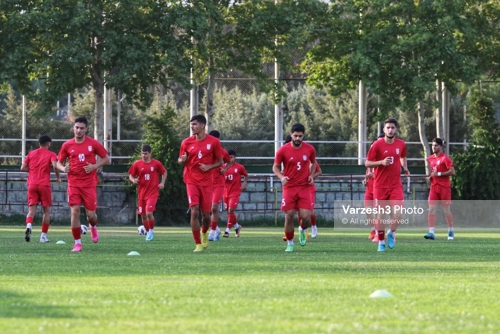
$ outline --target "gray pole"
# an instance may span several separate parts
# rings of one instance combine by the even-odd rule
[[[360,80],[359,85],[359,105],[358,116],[359,120],[358,127],[358,165],[364,165],[364,160],[366,156],[366,136],[367,138],[366,123],[367,116],[366,107],[366,97],[367,91],[365,85]]]
[[[195,85],[194,75],[193,71],[195,70],[191,69],[190,78],[190,83],[192,87],[190,91],[190,120],[193,116],[197,115],[197,104],[198,106],[197,99],[197,88]],[[192,132],[190,129],[190,133],[192,136]]]
[[[26,128],[27,119],[26,104],[25,96],[23,94],[22,99],[22,159],[21,164],[24,160],[26,156],[26,137],[27,133]]]

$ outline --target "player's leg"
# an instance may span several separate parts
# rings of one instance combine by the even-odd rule
[[[301,223],[299,227],[299,241],[301,246],[305,246],[307,241],[307,230],[311,225],[311,216],[313,207],[312,205],[313,201],[311,199],[311,193],[307,188],[301,190],[300,187],[296,187],[296,197],[298,198],[296,206],[300,209],[298,215],[300,217]]]
[[[210,226],[209,241],[214,241],[217,235],[218,226],[219,218],[219,210],[220,204],[222,201],[223,196],[224,192],[224,188],[223,186],[221,187],[217,187],[213,189],[211,208]]]
[[[209,244],[208,239],[208,231],[210,228],[211,213],[212,201],[212,196],[213,192],[212,187],[201,187],[200,208],[202,215],[201,219],[202,223],[201,229],[202,247],[207,248]]]
[[[396,231],[402,219],[402,210],[401,210],[404,206],[404,194],[402,186],[401,188],[395,188],[390,191],[389,200],[389,204],[392,209],[391,210],[392,215],[390,222],[390,228],[387,234],[388,247],[392,250],[395,246],[396,242]]]
[[[443,208],[444,215],[448,226],[448,240],[454,240],[454,219],[450,209],[451,203],[451,188],[449,187],[442,187],[441,196],[441,204]]]
[[[49,229],[50,223],[50,206],[44,206],[42,209],[43,214],[42,219],[42,227],[41,231],[40,242],[43,243],[49,242],[47,235]]]
[[[45,242],[49,242],[47,235],[49,229],[50,223],[50,210],[52,203],[52,197],[51,188],[49,187],[43,187],[43,189],[41,199],[43,216],[42,217],[42,224],[40,242],[45,243]]]
[[[424,235],[425,240],[426,239],[435,240],[435,232],[436,214],[437,206],[439,202],[439,194],[436,190],[436,186],[431,186],[430,193],[429,191],[428,204],[429,208],[428,213],[428,233]]]
[[[86,215],[87,221],[89,225],[89,228],[91,232],[92,242],[97,243],[99,239],[99,236],[97,228],[98,218],[96,213],[97,207],[97,192],[96,187],[86,187],[84,188],[79,188],[82,198],[83,203],[86,211]]]
[[[41,200],[40,195],[38,190],[38,186],[34,185],[30,185],[32,186],[28,186],[28,190],[27,194],[28,200],[28,213],[26,219],[25,240],[30,243],[32,231],[32,227],[36,213],[36,209],[38,204]]]
[[[311,203],[312,207],[311,218],[311,234],[312,238],[316,238],[317,237],[318,231],[316,221],[316,213],[314,212],[315,200],[316,191],[315,190],[314,191],[315,187],[310,187],[311,189]]]
[[[67,193],[68,191],[68,205],[70,206],[71,218],[71,229],[75,244],[71,252],[79,252],[82,250],[81,235],[80,211],[80,207],[82,203],[82,198],[80,194],[80,188],[68,186]]]
[[[148,198],[146,201],[146,206],[145,204],[146,212],[146,219],[149,229],[149,230],[146,237],[146,241],[150,241],[153,240],[154,236],[154,232],[155,222],[154,213],[156,209],[157,200],[157,196],[152,198]]]
[[[200,208],[200,191],[198,187],[192,184],[186,184],[186,188],[190,211],[190,224],[194,241],[196,246],[194,252],[200,252],[203,250],[202,245],[200,229],[200,215],[201,217]]]
[[[293,252],[294,248],[294,220],[295,212],[294,208],[289,210],[285,210],[284,212],[285,216],[284,227],[285,234],[287,241],[287,247],[285,251],[288,252]]]

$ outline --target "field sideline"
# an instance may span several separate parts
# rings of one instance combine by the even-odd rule
[[[396,248],[382,254],[376,253],[376,246],[367,239],[368,231],[319,228],[319,236],[304,247],[299,246],[297,232],[295,238],[295,252],[285,253],[286,243],[282,241],[283,228],[243,228],[241,238],[231,238],[212,243],[204,253],[192,253],[194,245],[189,228],[155,228],[155,240],[146,243],[133,227],[100,227],[100,243],[93,244],[89,235],[83,236],[83,253],[70,253],[73,243],[69,227],[52,227],[49,231],[50,244],[39,244],[40,226],[35,224],[31,242],[24,242],[24,227],[0,226],[0,333],[327,333],[363,333],[370,332],[415,333],[500,332],[500,267],[500,229],[456,231],[456,240],[447,242],[445,231],[437,231],[435,242],[422,238],[426,231],[398,231]],[[368,298],[377,289],[386,289],[394,298]],[[126,256],[131,251],[138,251],[141,256]],[[66,245],[56,245],[57,240],[64,240]]]

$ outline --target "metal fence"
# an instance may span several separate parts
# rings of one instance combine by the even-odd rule
[[[288,96],[282,105],[284,120],[284,133],[288,132],[290,125],[295,122],[305,123],[307,131],[307,140],[316,147],[318,159],[322,164],[355,164],[359,163],[357,134],[358,92],[352,91],[338,98],[332,98],[325,93],[308,87],[303,79],[298,79],[287,79]],[[217,82],[217,87],[214,97],[215,113],[212,120],[213,128],[221,131],[223,147],[237,150],[240,161],[246,164],[270,164],[274,156],[274,104],[268,96],[259,92],[256,82],[247,78],[221,78]],[[169,106],[175,111],[176,116],[171,125],[181,138],[189,136],[189,90],[174,84],[168,90],[156,87],[154,102],[146,112],[115,96],[113,104],[113,120],[110,156],[113,164],[127,164],[142,142],[144,118]],[[51,149],[57,152],[64,141],[73,137],[71,118],[77,115],[86,115],[92,125],[94,102],[92,92],[83,90],[62,99],[51,115],[41,116],[35,112],[38,105],[32,101],[25,101],[27,113],[25,133],[26,152],[38,147],[37,138],[43,134],[50,135],[53,141]],[[13,92],[0,95],[0,157],[2,165],[19,165],[22,159],[23,145],[22,99]],[[450,98],[450,134],[449,153],[460,151],[467,145],[468,132],[467,123],[467,93]],[[409,165],[423,165],[423,149],[418,137],[416,112],[394,111],[392,115],[400,121],[399,136],[407,142]],[[370,94],[368,98],[368,138],[376,138],[378,133],[376,117],[378,112],[376,103],[377,97]],[[461,91],[481,88],[491,96],[500,111],[500,82],[482,82],[480,86],[461,88]],[[435,111],[429,104],[426,110],[426,130],[428,139],[435,137]],[[204,112],[205,94],[204,86],[199,86],[198,91],[199,114]],[[372,141],[367,141],[363,143],[368,148]],[[93,130],[90,124],[90,136]]]

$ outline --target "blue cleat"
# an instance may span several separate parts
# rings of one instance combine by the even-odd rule
[[[381,252],[385,252],[385,244],[379,244],[378,246],[378,250],[376,251]]]
[[[395,247],[395,242],[396,242],[395,238],[395,234],[393,233],[388,233],[387,236],[387,240],[388,246],[391,250],[392,249]]]
[[[220,229],[217,229],[215,233],[214,241],[220,241],[221,232]]]
[[[448,240],[454,240],[454,231],[449,231],[448,234]]]
[[[154,230],[151,230],[147,233],[146,238],[145,240],[148,241],[152,241],[154,236]]]
[[[430,232],[424,235],[425,240],[426,239],[435,240],[435,236],[434,233],[430,233]]]

